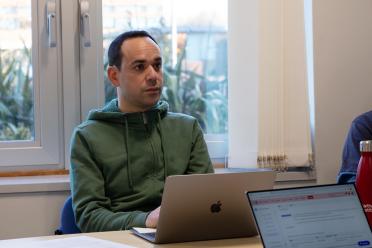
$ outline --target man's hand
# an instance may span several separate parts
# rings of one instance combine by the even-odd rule
[[[145,223],[146,227],[151,228],[156,228],[158,221],[160,210],[160,206],[154,210],[148,215]]]

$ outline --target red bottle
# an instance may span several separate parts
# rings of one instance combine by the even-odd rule
[[[358,166],[357,170],[356,183],[356,187],[363,206],[365,212],[367,216],[370,227],[372,228],[372,139],[367,141],[360,141],[360,149],[361,155]]]

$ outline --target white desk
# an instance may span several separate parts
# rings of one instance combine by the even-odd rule
[[[23,243],[25,248],[29,242],[33,241],[55,239],[59,239],[81,235],[93,237],[133,246],[135,247],[154,248],[169,247],[184,248],[195,247],[199,247],[238,248],[263,248],[260,238],[258,236],[254,237],[246,238],[229,239],[217,240],[203,241],[193,242],[177,243],[157,245],[148,242],[136,236],[129,231],[114,231],[112,232],[86,233],[82,234],[64,235],[60,235],[40,237],[27,238],[7,240],[0,241],[0,247],[8,248],[17,247],[22,247]]]

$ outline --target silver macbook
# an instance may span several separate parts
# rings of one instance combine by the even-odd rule
[[[252,214],[244,193],[248,190],[256,190],[271,189],[274,184],[276,173],[269,170],[264,171],[233,173],[211,174],[195,174],[189,175],[169,176],[166,181],[161,206],[160,214],[156,232],[149,232],[148,229],[134,228],[132,232],[154,243],[167,243],[191,241],[217,239],[241,237],[257,235],[257,231]]]
[[[372,248],[372,235],[364,212],[353,184],[337,185],[327,185],[297,188],[252,192],[247,193],[261,237],[263,243],[266,248],[352,248]]]

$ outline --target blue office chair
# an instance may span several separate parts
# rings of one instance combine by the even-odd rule
[[[70,195],[66,200],[63,207],[61,211],[61,217],[60,222],[61,220],[60,227],[55,232],[56,235],[68,234],[81,233],[79,229],[76,224],[72,206],[72,199]]]
[[[356,173],[352,172],[344,172],[340,173],[337,179],[337,183],[339,184],[346,183],[355,183],[356,177]]]

